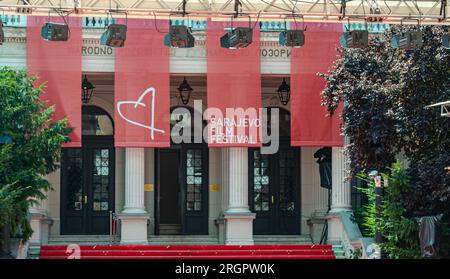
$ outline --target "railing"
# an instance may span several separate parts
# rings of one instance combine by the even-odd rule
[[[374,240],[371,238],[363,237],[360,231],[358,226],[352,219],[352,212],[340,212],[335,215],[338,219],[340,223],[341,227],[341,238],[342,244],[346,258],[353,258],[357,251],[361,252],[358,258],[365,259],[377,258],[376,252],[377,253],[376,249],[373,249]]]
[[[111,211],[110,212],[110,242],[112,243],[116,243],[117,229],[117,225],[119,221],[118,215],[115,212]]]

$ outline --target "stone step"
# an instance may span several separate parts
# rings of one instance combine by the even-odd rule
[[[254,235],[254,240],[255,244],[311,244],[311,239],[309,235],[256,235],[255,237]]]

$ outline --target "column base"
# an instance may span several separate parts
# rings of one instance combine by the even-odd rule
[[[29,241],[30,245],[38,245],[47,244],[48,242],[49,230],[49,226],[52,225],[52,220],[47,217],[45,213],[39,212],[31,212],[30,211],[31,215],[30,225],[33,231],[33,233]]]
[[[255,213],[224,213],[225,225],[225,245],[254,245],[253,234],[253,221],[256,215]]]
[[[148,244],[147,231],[147,227],[149,218],[150,218],[148,214],[135,214],[123,213],[117,215],[120,221],[121,233],[121,239],[120,244]]]

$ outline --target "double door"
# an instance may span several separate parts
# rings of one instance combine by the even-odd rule
[[[280,147],[279,151],[274,154],[261,154],[260,149],[249,149],[249,203],[251,211],[256,213],[256,218],[254,221],[254,234],[278,235],[291,235],[300,234],[300,173],[300,153],[298,148],[286,147]]]
[[[83,140],[83,148],[63,148],[62,153],[61,180],[61,234],[78,235],[102,235],[109,234],[110,230],[110,211],[114,211],[114,170],[115,166],[114,161],[115,157],[113,143],[112,139],[92,141]]]
[[[206,146],[202,145],[175,145],[168,149],[158,149],[156,153],[157,168],[156,217],[156,234],[208,234],[208,150]]]

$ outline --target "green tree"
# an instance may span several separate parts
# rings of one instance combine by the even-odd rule
[[[9,138],[12,142],[0,144],[0,227],[10,225],[13,236],[27,240],[32,233],[27,217],[30,206],[46,198],[43,192],[52,189],[49,183],[43,176],[57,170],[61,144],[70,140],[68,136],[71,131],[67,126],[67,120],[52,121],[54,107],[48,105],[38,97],[44,92],[44,84],[37,86],[33,85],[35,78],[28,75],[27,71],[5,67],[0,69],[0,136]]]
[[[447,219],[450,214],[450,207],[446,206],[450,200],[449,174],[444,171],[443,165],[450,165],[450,121],[446,118],[441,117],[438,109],[424,109],[427,105],[450,99],[450,52],[442,46],[442,36],[449,31],[447,26],[395,26],[384,35],[371,38],[369,47],[362,49],[339,49],[340,57],[335,63],[334,67],[329,73],[323,75],[328,84],[322,93],[323,103],[331,114],[335,112],[340,102],[344,103],[342,114],[344,134],[349,137],[350,143],[346,151],[350,158],[353,175],[364,169],[375,169],[386,172],[394,161],[396,154],[404,153],[410,163],[411,191],[405,193],[403,201],[409,215],[425,215],[435,213],[444,213]],[[389,43],[395,34],[419,27],[423,33],[423,46],[414,50],[393,49]]]
[[[358,178],[367,182],[368,187],[360,189],[364,194],[368,196],[369,203],[363,207],[360,213],[363,220],[361,224],[367,236],[374,237],[376,232],[379,231],[383,238],[382,248],[389,258],[395,259],[404,258],[420,258],[420,251],[417,221],[412,217],[406,215],[407,210],[403,205],[402,201],[404,193],[409,192],[411,187],[410,178],[406,170],[398,162],[393,164],[389,170],[389,174],[382,174],[384,180],[388,180],[388,187],[384,188],[384,194],[381,198],[381,203],[378,218],[376,216],[376,208],[375,201],[378,196],[375,192],[375,186],[373,181],[369,179],[367,174],[363,172],[358,174]]]

